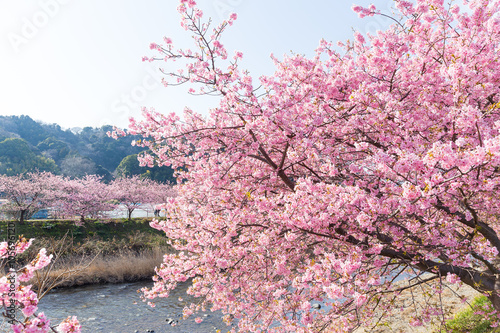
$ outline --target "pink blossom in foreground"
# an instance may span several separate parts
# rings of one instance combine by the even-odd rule
[[[27,281],[33,276],[34,271],[41,269],[49,264],[52,258],[52,255],[47,256],[45,249],[42,249],[34,260],[26,266],[17,271],[12,271],[8,274],[0,278],[0,295],[5,321],[9,323],[13,332],[18,333],[44,333],[53,332],[49,320],[43,312],[37,313],[38,298],[35,292],[31,291],[31,285],[23,285],[19,283]],[[76,317],[72,317],[65,320],[59,326],[60,332],[80,332],[80,325]],[[18,242],[14,243],[14,249],[22,249],[21,253],[29,247],[33,239],[28,240],[21,238]],[[9,247],[7,242],[1,242],[0,248],[7,248]],[[8,255],[2,254],[1,259],[7,259]],[[18,311],[13,311],[13,309],[21,309],[22,316]]]
[[[446,277],[446,280],[448,283],[455,284],[460,282],[460,278],[455,274],[448,273]]]
[[[81,331],[81,326],[75,316],[71,316],[73,317],[69,317],[62,322],[58,325],[58,330],[62,333],[80,333]]]

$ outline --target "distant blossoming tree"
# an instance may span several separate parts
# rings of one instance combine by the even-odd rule
[[[7,202],[0,207],[1,210],[11,213],[22,223],[39,209],[45,208],[53,202],[56,198],[56,190],[61,186],[62,178],[46,172],[36,172],[12,176],[0,175],[0,192]]]
[[[173,184],[154,183],[152,190],[153,194],[153,199],[151,203],[152,207],[155,212],[155,216],[160,216],[162,210],[164,211],[170,200],[177,195],[176,186],[171,185]]]
[[[151,109],[143,109],[144,121],[131,120],[129,133],[146,137],[139,143],[152,151],[140,157],[143,164],[171,165],[177,172],[178,194],[166,207],[168,220],[152,222],[154,227],[164,231],[178,251],[167,255],[157,271],[155,287],[145,292],[147,298],[167,297],[177,283],[193,279],[188,292],[201,300],[184,308],[185,317],[205,308],[225,312],[227,322],[237,319],[240,331],[264,332],[347,332],[355,326],[368,323],[377,305],[390,314],[392,292],[400,289],[393,281],[404,271],[415,276],[414,284],[436,280],[438,293],[442,282],[464,283],[487,295],[497,312],[500,308],[500,185],[500,1],[478,0],[466,1],[467,11],[455,4],[443,4],[442,0],[395,1],[397,24],[372,36],[355,33],[354,40],[340,45],[343,51],[336,50],[329,42],[321,41],[313,59],[298,55],[275,59],[276,72],[254,84],[251,76],[237,66],[242,53],[237,52],[231,57],[221,42],[222,33],[237,16],[212,29],[192,0],[180,1],[181,25],[194,35],[195,50],[176,50],[169,38],[150,47],[159,55],[143,60],[160,61],[186,60],[185,69],[165,69],[165,84],[200,84],[199,90],[189,88],[192,93],[219,94],[221,103],[204,116],[187,108],[182,119],[176,114],[163,115]],[[428,308],[409,319],[414,326],[441,312],[439,308]],[[353,7],[362,16],[378,15],[375,7]],[[325,305],[319,309],[310,308],[313,301]]]
[[[95,175],[87,175],[82,178],[70,179],[66,179],[57,195],[59,200],[57,206],[67,215],[80,217],[79,223],[84,223],[86,217],[98,217],[103,215],[107,211],[113,210],[115,206],[112,202],[113,197],[113,193],[110,186],[101,181],[102,177]]]
[[[116,179],[110,184],[113,198],[122,204],[127,210],[127,218],[130,220],[134,210],[144,205],[153,203],[157,198],[155,189],[156,183],[148,179],[140,178],[142,177],[136,175],[129,177],[122,177]]]

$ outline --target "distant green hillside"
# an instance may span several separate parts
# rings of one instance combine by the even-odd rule
[[[10,176],[35,170],[52,172],[56,174],[60,173],[60,171],[54,160],[37,154],[31,150],[29,144],[25,140],[18,138],[8,138],[0,142],[0,174],[5,174]]]
[[[116,140],[107,136],[107,132],[112,130],[112,126],[104,126],[100,128],[85,127],[77,130],[63,129],[58,124],[46,124],[35,121],[28,116],[0,116],[0,174],[12,175],[32,171],[47,171],[72,177],[80,177],[86,174],[99,174],[109,181],[116,169],[126,157],[128,162],[120,167],[120,175],[144,174],[159,181],[172,181],[172,170],[166,167],[149,169],[134,167],[132,171],[127,169],[131,159],[130,155],[135,155],[142,151],[141,147],[132,146],[131,142],[135,137],[123,137]]]

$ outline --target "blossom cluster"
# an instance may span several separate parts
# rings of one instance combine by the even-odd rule
[[[52,332],[55,330],[50,325],[50,321],[43,312],[37,313],[38,299],[37,294],[31,289],[31,285],[20,284],[23,282],[27,282],[33,277],[34,271],[39,270],[49,265],[53,255],[47,256],[46,249],[41,249],[36,258],[23,268],[16,270],[11,269],[8,274],[0,278],[0,294],[1,302],[5,317],[11,325],[12,331],[16,333],[41,333]],[[23,253],[31,244],[33,239],[28,240],[24,238],[20,238],[17,242],[13,243],[4,242],[0,243],[0,261],[12,260],[11,256]],[[81,327],[76,317],[72,317],[65,320],[60,324],[56,326],[59,333],[81,333]],[[9,249],[9,251],[5,251],[4,249]],[[22,311],[15,311],[18,309]]]

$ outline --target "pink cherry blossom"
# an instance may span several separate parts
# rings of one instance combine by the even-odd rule
[[[0,206],[0,210],[12,212],[21,223],[33,213],[40,209],[51,205],[57,197],[57,189],[60,185],[62,181],[62,177],[53,175],[49,173],[43,172],[41,173],[29,173],[21,175],[13,176],[0,175],[0,190],[3,194],[3,197],[7,199],[9,203]]]
[[[12,271],[7,275],[0,278],[0,297],[2,301],[3,312],[13,332],[26,333],[44,333],[53,332],[49,320],[43,312],[36,313],[38,306],[38,297],[36,293],[31,290],[31,285],[21,285],[19,281],[28,281],[33,275],[34,271],[41,269],[50,263],[52,255],[47,256],[46,250],[42,249],[34,260],[26,266],[16,271]],[[76,317],[72,317],[67,319],[60,324],[60,332],[80,332],[80,325]],[[21,253],[29,247],[33,239],[29,240],[22,238],[14,245],[19,249],[22,249]],[[11,312],[12,308],[20,309],[23,315],[19,317],[19,312]],[[8,247],[7,242],[1,242],[0,248]]]
[[[460,282],[460,279],[456,274],[448,273],[446,277],[446,280],[448,283],[455,284]]]
[[[62,333],[80,333],[81,331],[81,326],[75,316],[71,316],[73,317],[69,317],[62,322],[58,325],[58,330]]]

